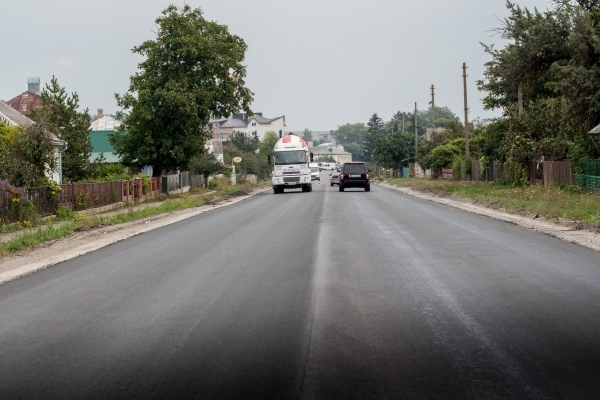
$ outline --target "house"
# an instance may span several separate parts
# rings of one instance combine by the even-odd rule
[[[343,146],[339,145],[330,145],[315,151],[313,151],[313,154],[315,161],[319,161],[329,159],[330,157],[334,159],[336,163],[343,163],[352,161],[352,154],[343,150]]]
[[[105,115],[102,108],[98,108],[98,118],[90,124],[90,139],[92,146],[92,151],[90,155],[89,161],[93,162],[102,155],[105,163],[115,163],[120,162],[120,158],[114,153],[114,150],[108,139],[108,135],[117,131],[122,122],[109,115]]]
[[[10,126],[18,126],[18,125],[26,127],[35,123],[35,122],[6,103],[0,101],[0,121]],[[50,132],[48,132],[55,149],[55,155],[58,161],[58,170],[47,174],[48,178],[56,182],[61,183],[62,181],[62,154],[67,148],[67,142],[58,138]]]
[[[284,136],[285,120],[285,116],[270,119],[262,116],[262,112],[257,112],[250,116],[244,113],[234,114],[228,117],[216,117],[211,119],[208,124],[208,129],[212,134],[212,140],[226,141],[233,132],[242,132],[254,137],[262,141],[267,131],[273,131],[280,137]]]
[[[22,114],[28,116],[30,115],[32,110],[36,109],[41,108],[40,83],[40,78],[28,78],[27,82],[28,84],[28,90],[17,96],[9,100],[4,104],[6,104]]]

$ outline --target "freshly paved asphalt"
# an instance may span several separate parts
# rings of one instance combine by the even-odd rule
[[[329,186],[325,175],[312,193],[292,191],[277,195],[267,192],[237,204],[153,231],[0,286],[0,399],[27,398],[216,398],[339,399],[348,398],[467,399],[520,398],[600,399],[600,254],[523,228],[373,186],[370,194],[356,188],[341,193]]]

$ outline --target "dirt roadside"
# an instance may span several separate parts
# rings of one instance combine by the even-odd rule
[[[404,187],[393,185],[383,182],[374,182],[380,186],[399,191],[412,196],[457,208],[467,211],[518,225],[525,228],[537,231],[562,240],[573,243],[598,251],[600,251],[600,232],[590,229],[586,229],[585,225],[577,221],[559,220],[547,220],[534,215],[527,216],[510,213],[503,209],[496,209],[477,204],[472,199],[459,197],[446,194],[427,193]]]
[[[239,202],[270,189],[271,188],[260,188],[242,195],[228,195],[216,198],[200,206],[166,214],[162,214],[122,224],[100,227],[85,231],[74,233],[64,238],[47,243],[0,259],[0,284],[10,281],[56,264],[85,254],[140,234],[164,226],[213,210]]]

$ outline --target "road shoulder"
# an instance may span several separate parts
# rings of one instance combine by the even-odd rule
[[[431,201],[467,211],[517,225],[529,229],[569,242],[577,244],[600,252],[600,235],[596,232],[585,229],[580,229],[575,221],[569,226],[562,225],[546,220],[542,218],[530,217],[514,214],[501,210],[497,210],[473,203],[470,199],[462,198],[459,200],[453,198],[436,196],[418,191],[411,188],[394,185],[383,182],[376,182],[377,185],[390,189],[398,191],[411,196]]]

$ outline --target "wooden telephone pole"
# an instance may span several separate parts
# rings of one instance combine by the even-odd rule
[[[465,156],[467,160],[469,157],[469,136],[468,117],[468,113],[467,90],[467,74],[466,72],[467,68],[466,63],[463,63],[463,74],[464,96],[464,116],[465,138]]]
[[[432,120],[433,130],[435,134],[436,123],[435,106],[435,88],[433,84],[431,86],[431,93],[432,101],[431,99],[432,111]]]
[[[522,85],[522,81],[519,77],[518,92],[518,111],[519,117],[521,117],[523,113],[523,98]],[[518,37],[516,37],[515,40],[515,45],[519,46],[520,42]]]
[[[415,164],[415,176],[416,174],[417,162],[418,142],[418,135],[417,126],[418,122],[417,117],[417,102],[415,102],[414,119],[415,142],[415,158],[414,156]]]

